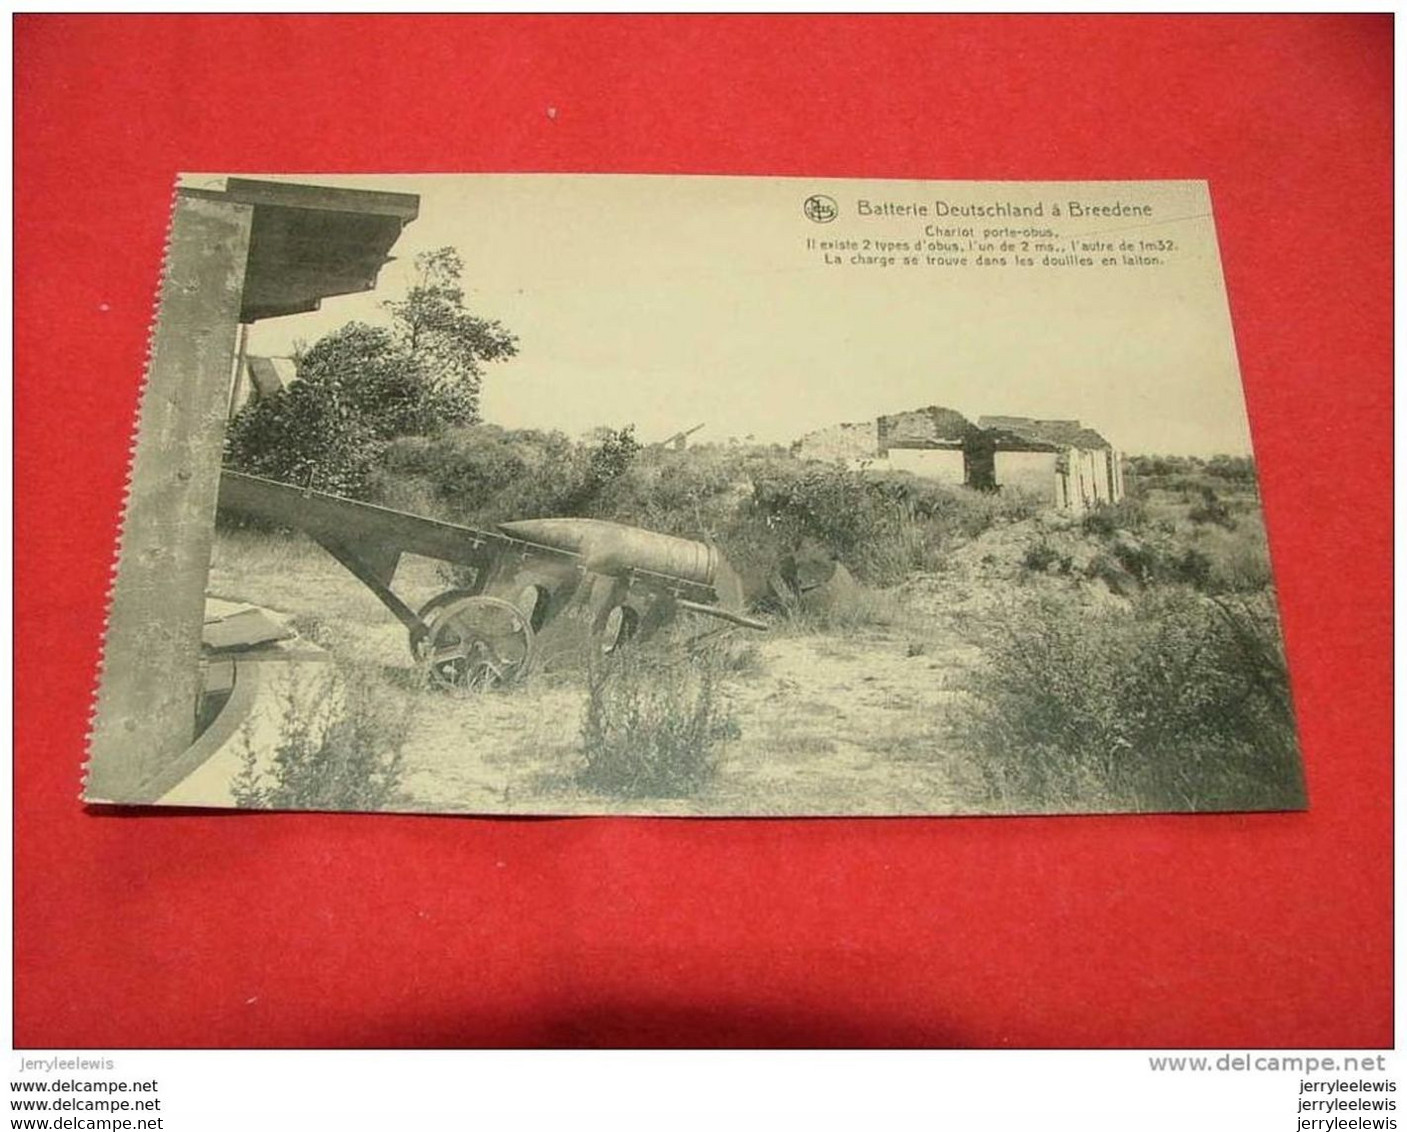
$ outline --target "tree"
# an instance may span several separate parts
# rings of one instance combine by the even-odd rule
[[[416,280],[404,299],[382,304],[391,314],[391,327],[381,328],[354,322],[328,334],[297,355],[297,379],[274,396],[249,403],[232,421],[227,440],[227,457],[233,467],[266,477],[356,498],[366,495],[368,474],[387,442],[399,436],[432,436],[445,428],[476,423],[484,363],[514,356],[517,339],[496,321],[479,318],[465,310],[461,259],[453,248],[445,247],[416,257]]]
[[[444,247],[415,257],[416,281],[403,300],[383,303],[394,318],[393,332],[398,348],[417,363],[425,383],[425,392],[445,424],[476,424],[483,363],[514,356],[518,340],[497,321],[480,318],[466,311],[462,286],[463,262],[454,247]]]

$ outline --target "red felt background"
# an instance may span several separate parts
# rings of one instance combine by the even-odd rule
[[[1381,1046],[1391,1044],[1391,17],[23,17],[16,20],[16,684],[15,1037],[18,1046],[658,1044],[1084,1046]],[[425,817],[122,815],[86,812],[75,798],[127,451],[175,172],[180,171],[583,171],[998,179],[1206,178],[1211,182],[1281,594],[1313,808],[1302,815],[946,820],[480,820]]]

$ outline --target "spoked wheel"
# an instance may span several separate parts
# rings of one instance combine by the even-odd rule
[[[534,634],[527,620],[512,603],[493,597],[478,595],[456,599],[433,611],[427,623],[427,631],[417,650],[431,680],[440,687],[452,690],[484,690],[513,683],[528,671],[534,655]]]
[[[423,663],[426,659],[428,642],[430,634],[429,629],[444,607],[462,600],[472,595],[471,591],[452,589],[436,595],[419,608],[417,612],[419,623],[411,628],[409,634],[409,645],[412,655],[418,661]]]

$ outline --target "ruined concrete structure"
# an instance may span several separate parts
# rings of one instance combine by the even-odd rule
[[[1043,496],[1056,508],[1081,512],[1097,504],[1118,502],[1124,495],[1122,456],[1099,432],[1083,426],[1079,420],[1037,420],[1016,417],[985,416],[978,419],[979,442],[970,449],[974,486],[984,486],[988,474],[987,455],[990,451],[990,483],[1020,489]]]
[[[792,445],[794,454],[802,459],[839,463],[856,470],[904,471],[942,482],[985,490],[1015,490],[1037,495],[1054,508],[1080,512],[1098,504],[1117,502],[1124,494],[1121,454],[1100,434],[1075,420],[1043,420],[1005,416],[983,416],[975,425],[958,412],[938,405],[881,417],[869,422],[840,424],[808,434]]]

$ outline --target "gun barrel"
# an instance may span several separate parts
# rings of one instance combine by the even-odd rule
[[[699,613],[733,623],[748,628],[765,631],[770,628],[767,623],[730,610],[685,599],[677,599],[676,604],[679,608]]]
[[[512,536],[581,555],[586,568],[603,574],[617,574],[633,568],[709,586],[714,583],[718,560],[717,551],[707,544],[602,520],[564,517],[513,521],[499,524],[499,530]]]

